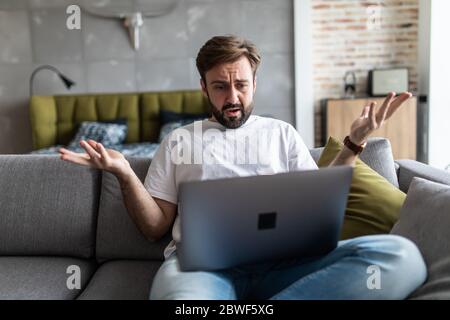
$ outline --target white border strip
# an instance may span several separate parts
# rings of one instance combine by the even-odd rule
[[[314,105],[313,82],[312,55],[312,21],[311,17],[312,11],[311,4],[311,0],[293,0],[294,22],[294,49],[295,81],[295,125],[297,130],[302,137],[308,148],[314,148]]]

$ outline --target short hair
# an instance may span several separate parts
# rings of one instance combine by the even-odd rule
[[[243,56],[247,57],[250,63],[253,73],[254,78],[261,61],[261,58],[257,47],[250,41],[240,37],[232,35],[228,35],[226,36],[216,36],[208,40],[200,49],[196,59],[196,65],[202,79],[202,80],[206,82],[205,76],[206,72],[219,64],[226,63],[231,63],[237,61]]]

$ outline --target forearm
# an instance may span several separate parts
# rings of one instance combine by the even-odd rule
[[[128,213],[141,232],[143,233],[146,238],[151,240],[158,239],[166,232],[167,219],[164,214],[164,213],[146,189],[134,172],[130,167],[126,172],[116,175],[120,184],[123,200]]]
[[[334,166],[347,165],[354,166],[357,157],[353,151],[349,149],[345,146],[343,146],[342,150],[336,155],[335,159],[331,162],[329,166]]]

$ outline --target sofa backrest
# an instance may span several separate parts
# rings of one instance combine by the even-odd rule
[[[81,122],[86,121],[107,121],[119,119],[127,119],[128,131],[126,143],[145,142],[156,142],[159,134],[160,126],[160,110],[177,112],[201,114],[207,112],[209,108],[207,100],[199,90],[184,90],[182,91],[148,92],[142,93],[96,94],[61,95],[51,96],[32,96],[30,103],[30,117],[32,133],[33,149],[45,148],[60,144],[67,145],[74,136]]]
[[[158,242],[150,242],[141,234],[129,216],[124,205],[118,181],[112,174],[65,162],[54,156],[32,155],[0,155],[0,214],[2,223],[0,225],[0,255],[61,255],[88,258],[95,256],[99,261],[114,259],[140,259],[163,260],[163,250],[171,238],[171,232]],[[369,165],[387,178],[394,171],[392,156],[382,154],[388,140],[376,138],[370,140],[365,151],[373,155],[365,160]],[[139,178],[144,181],[151,159],[131,157],[127,158]],[[321,149],[312,149],[311,153],[316,160],[320,155]],[[388,169],[392,160],[392,170]]]
[[[392,152],[391,145],[388,139],[379,137],[373,137],[368,139],[368,142],[366,147],[360,155],[360,159],[364,162],[370,167],[382,176],[392,184],[398,188],[399,184],[394,160]],[[316,162],[317,163],[324,148],[316,148],[310,150],[311,155]]]
[[[140,259],[163,260],[163,251],[171,239],[171,229],[164,238],[156,242],[152,242],[146,239],[140,232],[128,214],[124,204],[119,183],[115,176],[107,172],[103,172],[99,210],[97,233],[96,255],[98,260],[101,261],[112,259]],[[143,183],[151,161],[149,158],[133,157],[128,158],[132,168]]]
[[[95,240],[95,235],[100,187],[100,172],[86,167],[67,163],[54,156],[30,155],[0,155],[0,256],[8,255],[47,256],[67,256],[85,258],[94,258]]]

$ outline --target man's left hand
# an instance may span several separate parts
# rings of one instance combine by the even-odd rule
[[[405,92],[396,97],[395,92],[391,92],[387,97],[379,110],[376,113],[376,102],[371,102],[370,106],[365,106],[360,117],[353,122],[350,131],[350,141],[358,145],[363,145],[367,140],[370,134],[382,126],[386,120],[387,120],[397,111],[400,106],[413,95],[409,92]]]

